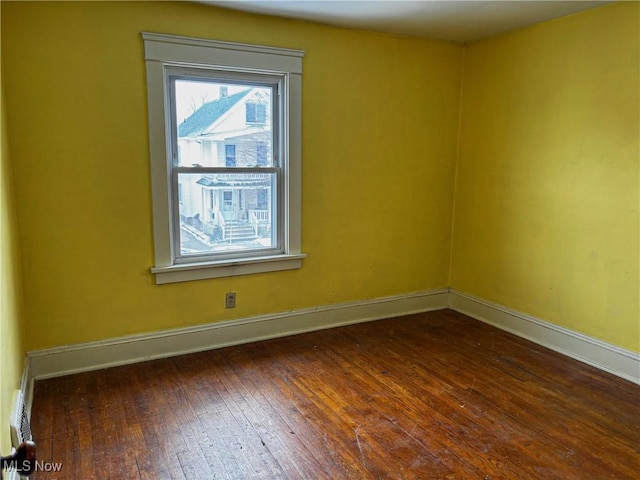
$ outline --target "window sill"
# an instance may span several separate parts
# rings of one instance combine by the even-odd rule
[[[307,254],[283,254],[264,257],[255,257],[243,259],[226,260],[175,265],[151,268],[151,272],[156,275],[156,284],[163,284],[233,276],[261,273],[301,268],[302,260]]]

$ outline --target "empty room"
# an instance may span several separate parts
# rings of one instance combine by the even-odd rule
[[[640,2],[632,1],[62,1],[1,1],[0,446],[2,479],[208,479],[638,479],[640,469]]]

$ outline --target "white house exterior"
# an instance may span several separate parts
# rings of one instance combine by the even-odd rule
[[[204,104],[177,126],[179,154],[179,165],[183,167],[195,166],[208,167],[272,167],[272,142],[270,89],[254,87],[226,96],[225,88],[221,87],[221,96],[216,100]],[[226,242],[257,241],[264,246],[270,246],[271,236],[271,210],[272,194],[275,190],[275,177],[269,173],[227,173],[197,174],[180,174],[178,180],[178,191],[181,229],[187,229],[207,244]]]

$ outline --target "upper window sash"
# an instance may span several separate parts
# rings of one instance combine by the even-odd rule
[[[286,95],[281,94],[285,91],[286,75],[261,72],[239,72],[224,70],[214,67],[205,68],[201,66],[177,66],[168,64],[164,66],[164,83],[168,86],[164,102],[169,113],[166,117],[166,127],[171,133],[173,166],[187,166],[179,164],[179,155],[177,149],[177,140],[179,127],[177,123],[176,104],[177,99],[176,82],[180,81],[191,82],[214,82],[224,83],[230,86],[234,84],[245,87],[254,87],[271,91],[270,96],[271,101],[263,103],[264,120],[260,122],[246,122],[250,124],[265,124],[267,117],[267,111],[266,104],[270,102],[268,123],[271,131],[272,159],[271,165],[276,165],[278,158],[282,153],[280,148],[286,148],[280,135],[283,130],[278,113],[284,111]],[[247,99],[246,105],[256,102]],[[233,144],[228,144],[229,149],[237,147]],[[231,152],[230,157],[235,158],[235,154]],[[241,114],[244,118],[246,112]]]

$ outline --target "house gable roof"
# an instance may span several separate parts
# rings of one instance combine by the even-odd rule
[[[228,96],[222,97],[216,100],[204,104],[191,115],[184,120],[178,127],[178,137],[192,136],[196,136],[201,134],[205,131],[216,121],[227,112],[244,97],[245,97],[250,90],[247,89]]]

